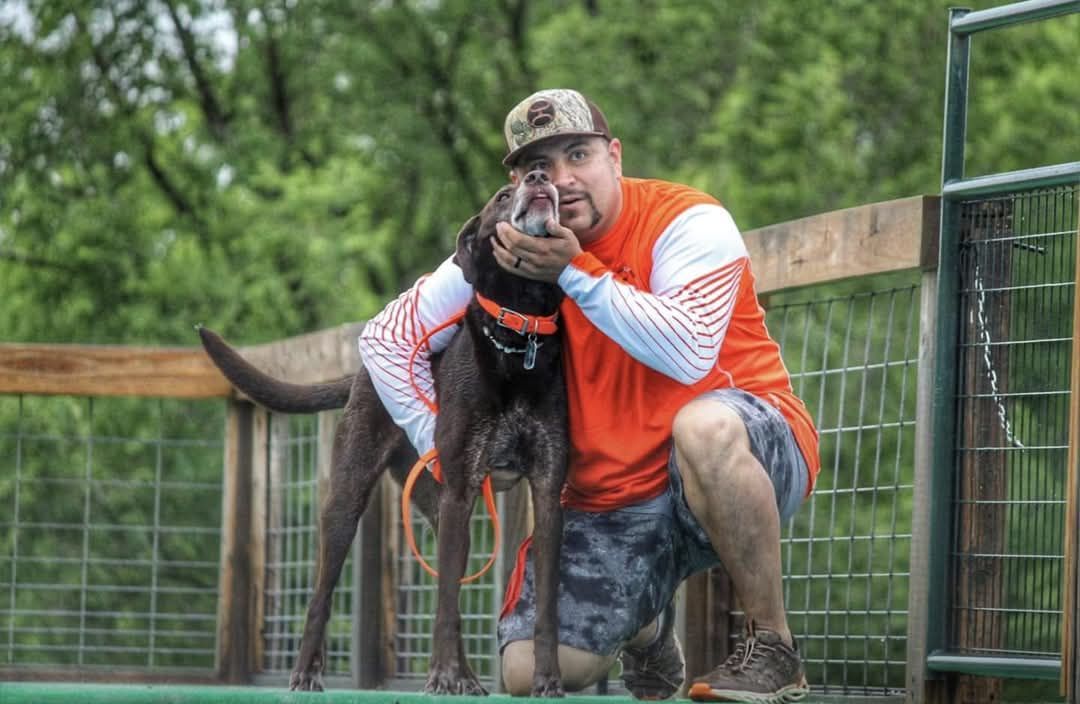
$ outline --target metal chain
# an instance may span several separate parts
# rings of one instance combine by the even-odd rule
[[[998,389],[997,376],[991,356],[991,347],[992,343],[986,313],[986,294],[979,268],[978,262],[974,263],[974,281],[977,294],[977,317],[974,322],[977,326],[978,336],[983,352],[982,357],[990,384],[992,399],[997,407],[1000,424],[1005,433],[1008,444],[1022,449],[1026,448],[1022,442],[1015,437],[1007,413],[1003,399]]]

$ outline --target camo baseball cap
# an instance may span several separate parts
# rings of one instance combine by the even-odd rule
[[[510,111],[505,120],[504,133],[509,152],[503,160],[503,166],[512,167],[516,159],[525,148],[548,138],[567,135],[580,135],[599,136],[612,139],[605,116],[594,103],[577,91],[568,89],[549,89],[537,92],[522,101]]]

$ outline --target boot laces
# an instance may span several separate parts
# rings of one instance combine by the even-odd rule
[[[758,640],[755,635],[751,635],[736,645],[735,649],[725,664],[734,672],[738,672],[753,669],[754,665],[767,656],[775,652],[774,647]]]

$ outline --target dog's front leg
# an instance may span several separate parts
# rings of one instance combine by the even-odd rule
[[[561,482],[549,474],[541,481],[531,480],[532,497],[535,513],[535,524],[533,535],[536,605],[536,618],[534,626],[534,647],[535,665],[531,697],[564,697],[558,658],[558,631],[559,619],[557,609],[560,553],[563,525],[560,497]]]
[[[441,495],[439,504],[438,559],[439,578],[438,600],[433,639],[433,653],[425,692],[434,694],[483,695],[487,693],[467,663],[461,633],[461,620],[459,603],[460,581],[466,568],[470,544],[469,522],[476,489],[462,491],[447,485]]]

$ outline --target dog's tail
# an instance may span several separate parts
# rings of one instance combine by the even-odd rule
[[[274,411],[285,413],[311,413],[344,407],[349,399],[353,376],[337,382],[307,385],[292,384],[278,380],[261,371],[247,361],[217,334],[205,327],[197,327],[205,351],[217,367],[238,390],[257,403]]]

